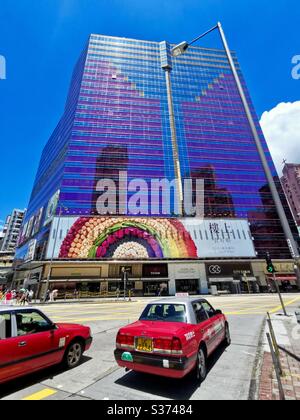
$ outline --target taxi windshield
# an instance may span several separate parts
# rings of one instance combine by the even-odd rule
[[[145,309],[142,314],[140,318],[141,321],[151,321],[172,322],[180,322],[185,323],[187,322],[186,311],[185,305],[181,304],[149,304]]]

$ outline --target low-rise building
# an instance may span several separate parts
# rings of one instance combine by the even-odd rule
[[[283,176],[281,179],[282,185],[284,190],[292,212],[297,225],[300,232],[300,164],[285,164],[283,171]]]
[[[25,214],[25,210],[14,209],[11,214],[7,217],[2,233],[2,241],[0,236],[1,243],[0,252],[10,252],[14,253],[17,246],[20,230],[23,220]]]
[[[14,252],[0,252],[0,289],[6,286],[13,272],[13,268],[12,270],[14,257]]]

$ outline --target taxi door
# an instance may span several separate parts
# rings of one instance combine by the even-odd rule
[[[225,323],[224,318],[222,314],[218,314],[214,309],[209,303],[205,301],[205,302],[202,303],[204,310],[206,311],[211,322],[212,334],[212,339],[213,337],[212,344],[213,350],[214,350],[221,344],[224,339],[225,333]]]
[[[209,317],[207,312],[204,308],[201,301],[193,303],[193,308],[195,313],[197,325],[195,326],[196,336],[197,351],[201,341],[204,341],[206,345],[208,353],[208,357],[214,349],[214,330],[213,325]]]
[[[13,379],[19,376],[22,370],[22,366],[18,363],[17,348],[17,339],[13,335],[13,331],[12,316],[10,312],[1,312],[0,315],[0,383],[8,380]]]
[[[24,373],[35,371],[45,367],[57,364],[61,362],[64,352],[65,343],[60,338],[59,331],[55,329],[52,323],[39,312],[31,309],[32,310],[21,310],[15,312],[17,333],[15,350],[17,354],[17,357]]]

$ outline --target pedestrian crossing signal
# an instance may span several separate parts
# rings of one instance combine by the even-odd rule
[[[272,274],[276,272],[276,271],[271,258],[269,254],[267,254],[266,257],[267,269],[268,273]]]

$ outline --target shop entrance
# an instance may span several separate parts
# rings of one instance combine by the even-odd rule
[[[212,280],[210,281],[210,285],[215,286],[216,286],[217,290],[219,294],[240,294],[241,292],[239,285],[240,282],[235,283],[233,279],[223,279],[225,280],[217,279]]]
[[[183,279],[181,280],[176,280],[176,292],[181,293],[189,293],[190,295],[194,295],[198,294],[198,279]]]
[[[143,281],[143,295],[146,296],[168,296],[169,294],[169,285],[167,281]]]

